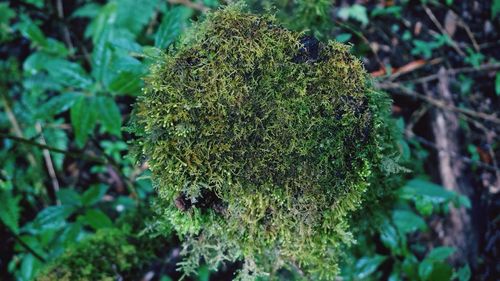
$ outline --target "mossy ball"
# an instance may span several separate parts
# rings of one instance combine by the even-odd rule
[[[388,118],[390,102],[384,95],[373,90],[361,62],[349,53],[349,46],[335,42],[322,43],[312,37],[282,28],[272,16],[258,16],[245,12],[243,7],[233,5],[209,14],[188,33],[175,48],[171,48],[152,68],[143,93],[136,106],[131,128],[138,135],[137,146],[141,155],[147,159],[160,199],[166,205],[162,216],[185,240],[183,253],[187,256],[180,266],[190,275],[202,261],[215,269],[224,261],[242,261],[239,278],[276,278],[284,271],[295,272],[306,278],[330,279],[338,273],[337,260],[344,246],[353,241],[351,230],[352,214],[361,207],[374,205],[390,188],[383,184],[370,185],[386,176],[382,165],[397,152],[392,121]]]

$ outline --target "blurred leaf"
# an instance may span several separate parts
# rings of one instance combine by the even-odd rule
[[[357,261],[356,266],[357,279],[362,279],[367,277],[371,274],[385,261],[387,257],[378,255],[371,257],[364,257]]]
[[[454,193],[451,192],[445,189],[441,186],[425,180],[416,178],[418,179],[413,179],[409,181],[405,185],[402,190],[406,194],[405,196],[409,196],[420,195],[424,196],[437,203],[442,203],[450,200],[454,197]]]
[[[116,22],[118,26],[126,28],[134,34],[138,34],[149,21],[158,2],[157,0],[150,0],[146,1],[140,0],[117,0],[118,5]]]
[[[495,84],[495,92],[497,96],[500,96],[500,73],[499,71],[496,75]],[[500,0],[499,1],[500,3]]]
[[[99,210],[91,209],[90,208],[84,215],[79,217],[79,221],[90,226],[91,227],[95,230],[98,230],[104,228],[112,227],[113,225],[111,220],[106,214]]]
[[[423,280],[429,280],[429,277],[432,272],[433,268],[433,262],[430,260],[424,259],[419,265],[418,271],[419,275],[419,277]]]
[[[65,111],[71,108],[71,107],[77,100],[83,96],[81,93],[73,92],[65,92],[67,93],[62,93],[50,99],[39,107],[36,111],[36,116],[42,118],[52,117],[55,115]]]
[[[189,10],[184,7],[176,7],[171,10],[165,13],[163,17],[162,21],[155,35],[155,47],[162,49],[166,48],[175,41],[185,27],[185,23],[188,16],[188,12]]]
[[[71,108],[70,113],[71,121],[73,128],[77,145],[80,147],[83,147],[88,138],[88,136],[94,128],[96,123],[96,111],[94,103],[94,99],[83,96],[81,96]]]
[[[90,206],[95,204],[101,200],[102,198],[106,193],[110,186],[102,184],[97,184],[99,185],[94,185],[84,192],[82,196],[82,204],[86,206]]]
[[[422,218],[410,211],[402,210],[396,210],[393,214],[393,220],[398,229],[403,233],[407,233],[426,229],[426,224],[424,220]]]
[[[28,281],[33,279],[33,272],[35,260],[35,257],[31,254],[28,253],[24,255],[22,260],[21,263],[21,268],[20,272],[23,279],[24,280]]]
[[[469,265],[466,265],[462,267],[456,272],[456,277],[457,277],[459,281],[469,281],[471,277],[471,273]]]
[[[352,36],[352,34],[348,33],[342,33],[338,35],[337,35],[335,39],[339,42],[345,43],[346,42],[350,40]]]
[[[4,225],[8,227],[8,228],[15,233],[19,233],[19,227],[20,209],[18,205],[19,203],[20,197],[14,197],[10,190],[0,190],[0,205],[2,209],[0,212],[0,219]]]
[[[399,239],[397,231],[389,222],[385,222],[381,228],[380,231],[380,237],[384,245],[390,249],[394,252],[398,253]]]
[[[496,16],[500,14],[500,0],[493,0],[492,2],[491,11],[491,15],[492,19],[496,17]]]
[[[92,79],[88,75],[85,71],[79,64],[71,62],[61,59],[53,59],[45,62],[45,68],[48,72],[54,79],[63,85],[83,89],[88,89],[93,83]]]
[[[121,136],[121,115],[119,109],[117,105],[113,99],[109,97],[96,97],[96,104],[99,116],[99,120],[102,124],[106,131],[117,136]]]
[[[358,4],[354,4],[353,6],[340,8],[339,13],[339,17],[345,20],[350,19],[348,18],[353,19],[358,21],[364,26],[366,26],[369,22],[367,11],[366,7],[363,6]]]
[[[445,263],[434,263],[432,272],[429,275],[427,280],[434,281],[448,281],[452,280],[453,270],[450,265],[449,265]]]
[[[99,4],[92,2],[82,6],[75,10],[71,16],[72,17],[80,17],[93,18],[97,16],[99,12],[102,7]]]
[[[198,270],[198,281],[209,281],[210,279],[210,272],[207,266],[201,266]]]
[[[27,17],[23,17],[22,21],[17,25],[17,27],[21,34],[28,39],[36,46],[40,47],[44,47],[48,44],[45,36],[41,30],[31,19]]]
[[[444,247],[439,247],[435,248],[428,254],[426,258],[429,259],[436,261],[443,261],[446,259],[455,252],[455,249],[452,247],[446,247],[442,246]]]
[[[57,193],[57,197],[60,201],[62,205],[75,206],[77,207],[82,205],[82,197],[74,190],[72,189],[67,188],[63,189],[60,189]]]
[[[65,220],[72,214],[75,209],[70,206],[66,206],[60,205],[62,206],[51,206],[44,209],[40,212],[38,214],[31,226],[28,227],[31,232],[39,233],[48,230],[60,229],[62,227],[66,224]]]

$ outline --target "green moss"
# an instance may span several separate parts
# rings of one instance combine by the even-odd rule
[[[377,212],[378,202],[390,197],[394,188],[388,167],[397,167],[393,123],[388,117],[390,102],[386,96],[373,90],[361,62],[350,54],[348,46],[335,42],[321,43],[313,38],[283,28],[270,16],[258,16],[247,13],[239,6],[231,6],[208,15],[176,48],[171,50],[153,67],[142,96],[136,106],[132,129],[138,136],[139,153],[147,157],[159,196],[166,204],[163,217],[185,239],[184,250],[186,257],[181,265],[187,274],[193,273],[202,260],[214,269],[225,261],[244,260],[244,265],[239,277],[252,279],[258,276],[274,278],[282,268],[300,271],[307,278],[331,280],[338,272],[337,262],[343,248],[354,241],[351,224],[361,224],[355,214],[362,207]]]
[[[104,281],[121,279],[125,280],[139,280],[143,277],[148,266],[162,255],[166,255],[164,251],[168,243],[169,232],[164,236],[152,236],[136,234],[144,232],[146,225],[144,218],[151,218],[153,214],[147,209],[141,209],[128,216],[123,217],[117,222],[118,226],[114,228],[106,228],[88,236],[76,244],[69,246],[62,255],[49,263],[38,275],[37,281],[69,280],[84,281]]]
[[[98,232],[88,238],[68,249],[61,257],[57,259],[42,272],[37,280],[39,281],[60,280],[103,280],[101,281],[114,280],[118,276],[130,270],[133,266],[139,262],[138,249],[127,240],[127,236],[121,231],[116,229],[107,229]]]

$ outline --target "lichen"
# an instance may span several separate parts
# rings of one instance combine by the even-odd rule
[[[395,187],[384,164],[388,161],[394,164],[397,151],[393,122],[388,118],[390,101],[384,94],[374,91],[361,62],[349,53],[349,46],[332,41],[324,43],[302,33],[286,30],[271,16],[259,16],[248,13],[242,5],[233,5],[209,14],[203,22],[196,24],[185,38],[152,67],[145,89],[136,106],[131,129],[138,136],[137,145],[140,154],[146,157],[160,198],[166,206],[162,216],[185,239],[184,248],[185,259],[180,265],[187,274],[192,274],[202,260],[215,270],[222,262],[242,260],[244,264],[239,277],[252,280],[257,277],[276,278],[282,269],[299,272],[304,278],[331,280],[338,272],[338,259],[345,246],[353,242],[352,224],[361,224],[355,214],[362,206],[376,213],[378,203],[391,196]]]

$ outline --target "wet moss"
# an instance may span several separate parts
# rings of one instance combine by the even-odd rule
[[[274,276],[282,269],[299,270],[308,278],[330,280],[338,273],[337,260],[344,246],[353,242],[351,224],[359,224],[353,215],[361,207],[370,206],[370,210],[377,211],[377,202],[390,197],[395,187],[388,178],[392,176],[383,163],[395,163],[397,157],[396,132],[389,116],[390,102],[386,96],[373,90],[361,62],[350,54],[348,46],[335,42],[320,42],[299,32],[290,31],[280,26],[272,16],[259,16],[248,13],[238,4],[209,14],[203,22],[196,25],[175,49],[168,50],[164,57],[153,66],[146,80],[147,85],[135,108],[131,129],[138,137],[137,146],[140,155],[146,155],[160,199],[166,204],[163,217],[185,240],[184,248],[185,260],[180,265],[190,275],[202,260],[214,269],[225,261],[244,261],[239,277]]]

